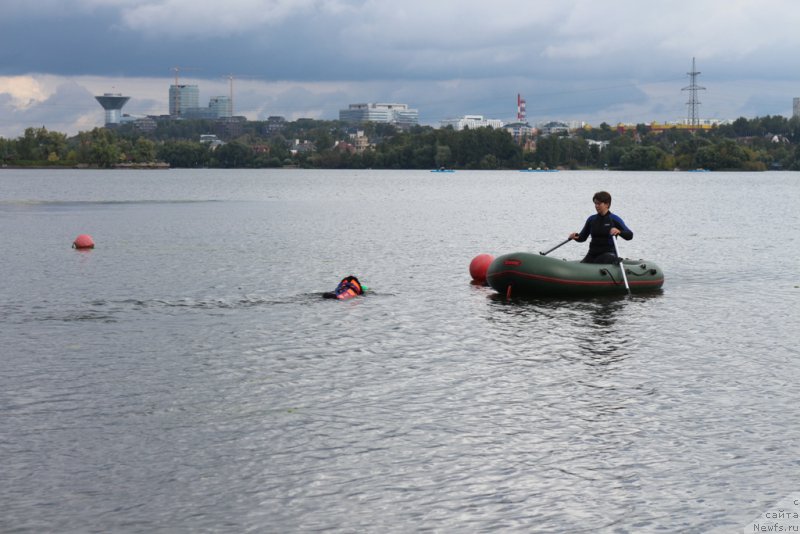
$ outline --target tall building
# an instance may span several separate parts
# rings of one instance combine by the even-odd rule
[[[120,124],[121,120],[121,108],[127,103],[130,98],[117,93],[104,93],[104,95],[95,97],[97,101],[101,104],[105,111],[105,126]]]
[[[418,110],[409,108],[406,104],[388,103],[361,103],[359,104],[351,104],[348,109],[339,111],[339,118],[341,121],[358,124],[368,122],[388,123],[397,125],[403,127],[409,127],[419,124],[418,114]]]
[[[227,118],[232,116],[232,103],[229,96],[219,96],[215,97],[212,97],[209,102],[209,106],[210,114],[215,118]]]
[[[193,119],[205,119],[209,120],[227,118],[232,117],[232,102],[230,96],[217,96],[211,98],[207,107],[200,107],[199,102],[199,87],[196,85],[170,85],[169,92],[169,115],[174,118]]]
[[[178,117],[186,114],[191,109],[195,109],[199,107],[199,87],[196,85],[170,85],[169,92],[169,114],[174,117]]]
[[[796,97],[794,98],[793,99],[793,117],[800,117],[800,98]]]

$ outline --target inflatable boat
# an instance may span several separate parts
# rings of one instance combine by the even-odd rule
[[[646,292],[660,289],[664,282],[663,271],[654,263],[649,261],[624,259],[622,264],[592,264],[553,258],[545,255],[522,252],[518,252],[500,256],[494,259],[487,269],[486,278],[488,284],[498,292],[507,296],[527,296],[532,297],[545,296],[572,297],[606,295],[623,295],[627,292],[621,267],[625,269],[628,284],[631,292]]]

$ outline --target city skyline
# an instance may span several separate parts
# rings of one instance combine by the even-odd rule
[[[0,44],[5,52],[0,65],[0,136],[16,137],[31,125],[72,134],[104,124],[103,111],[93,97],[112,92],[132,97],[124,111],[132,115],[155,115],[168,113],[168,90],[179,66],[180,83],[200,85],[201,101],[228,94],[233,84],[234,113],[258,121],[271,115],[336,120],[339,110],[358,102],[401,102],[419,110],[419,123],[436,126],[443,120],[474,114],[510,122],[515,117],[517,92],[526,97],[528,121],[579,120],[591,124],[627,122],[676,121],[687,117],[687,84],[693,56],[697,59],[698,83],[708,89],[700,95],[699,117],[719,119],[773,115],[791,116],[793,98],[800,95],[800,61],[793,52],[800,43],[800,11],[789,1],[692,2],[676,0],[659,4],[659,10],[628,0],[599,4],[577,0],[562,3],[498,1],[490,5],[474,1],[428,3],[412,0],[397,6],[381,0],[233,0],[224,4],[199,0],[43,0],[34,4],[11,0],[0,23]]]

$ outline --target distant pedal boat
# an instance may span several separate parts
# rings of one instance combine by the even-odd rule
[[[625,295],[626,291],[620,264],[594,264],[563,260],[539,254],[517,252],[496,257],[488,268],[486,277],[489,285],[498,292],[507,296],[550,297],[573,297],[607,295]],[[664,282],[663,270],[651,261],[623,259],[623,264],[631,292],[646,292],[660,289]]]

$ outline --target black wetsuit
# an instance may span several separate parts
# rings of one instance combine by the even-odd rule
[[[616,260],[616,256],[613,238],[610,234],[611,227],[617,227],[620,231],[620,237],[626,240],[631,240],[633,237],[633,232],[627,227],[622,219],[609,211],[606,215],[602,216],[598,214],[591,215],[587,220],[576,241],[583,242],[591,235],[589,251],[582,261],[584,263],[614,263]]]

